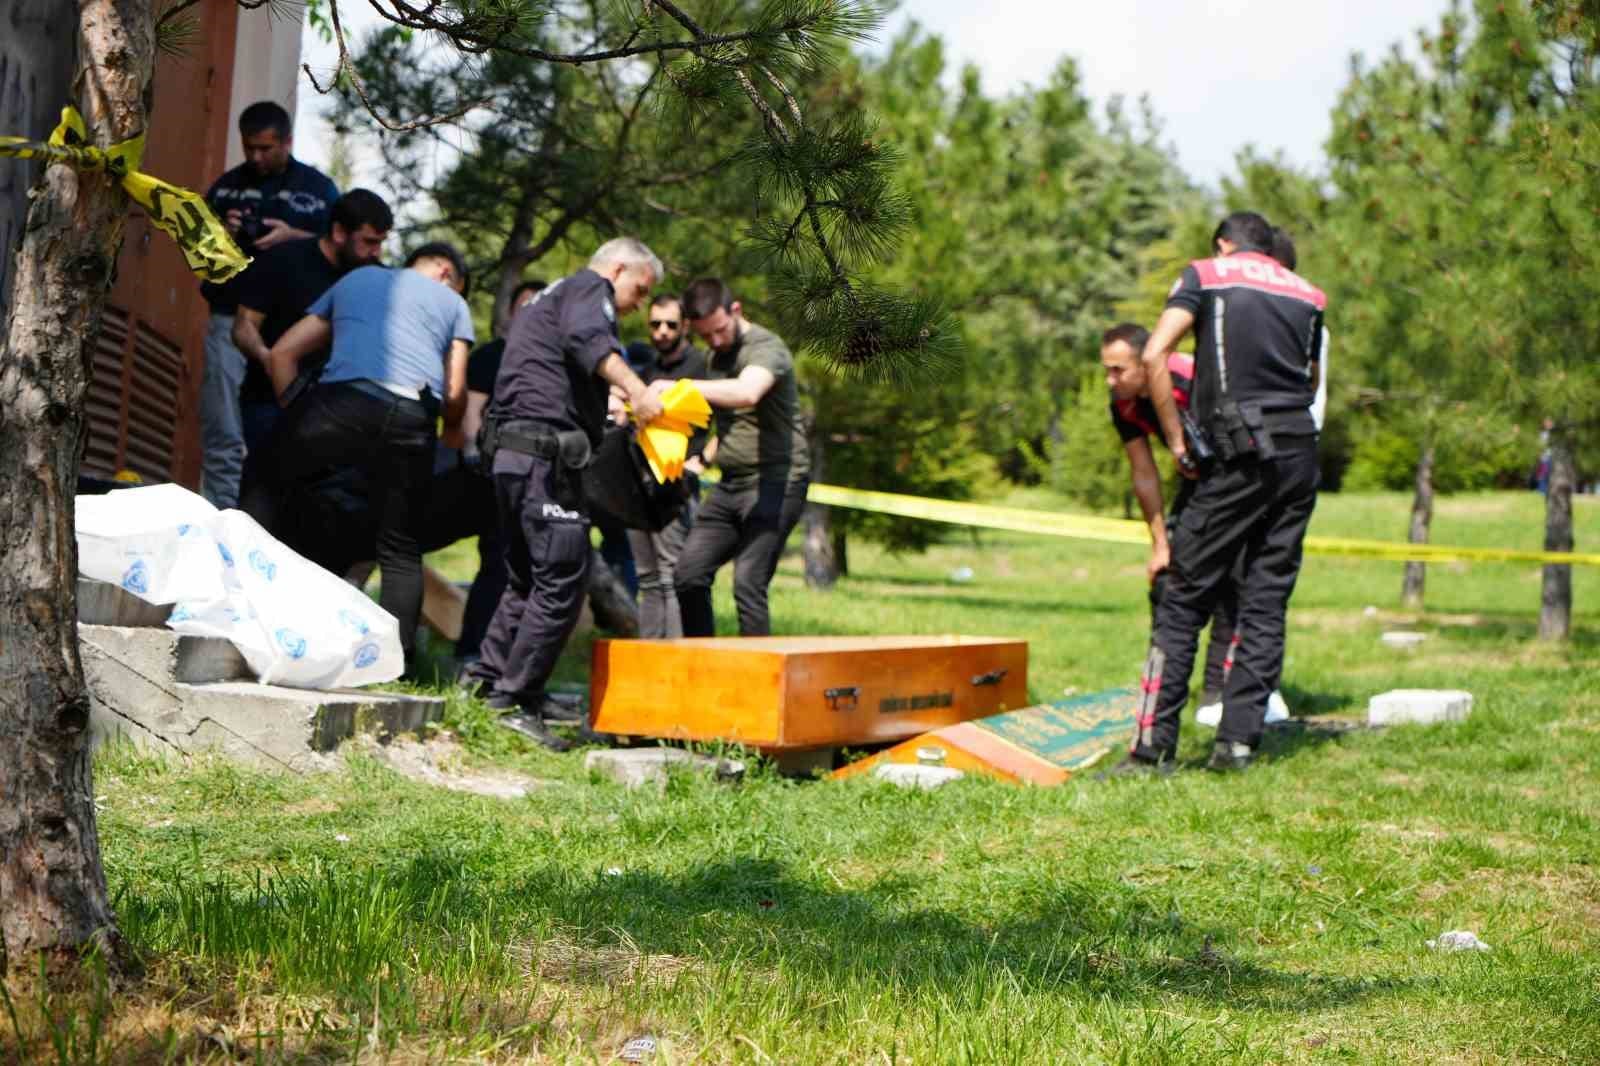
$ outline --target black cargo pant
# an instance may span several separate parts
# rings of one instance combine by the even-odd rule
[[[506,586],[506,571],[494,479],[489,474],[465,465],[454,450],[442,450],[441,459],[447,460],[443,470],[436,467],[432,483],[432,498],[423,546],[425,552],[437,551],[468,537],[476,537],[479,566],[468,594],[456,648],[457,659],[473,659],[479,656],[480,646]]]
[[[1222,586],[1211,621],[1203,682],[1202,706],[1221,701],[1226,674],[1231,669],[1237,641],[1238,586],[1243,577],[1243,556],[1234,567],[1233,579]],[[1178,539],[1182,513],[1193,495],[1196,482],[1182,478],[1166,522],[1170,547]],[[1167,571],[1162,571],[1151,585],[1150,595],[1152,636],[1155,630],[1156,610],[1167,584]]]
[[[589,523],[575,475],[561,474],[554,461],[502,451],[495,461],[495,479],[505,557],[507,584],[481,645],[481,659],[468,675],[492,690],[494,694],[528,707],[539,707],[557,661],[578,620],[585,597],[590,556]]]
[[[678,558],[674,578],[684,637],[707,637],[715,635],[711,590],[716,570],[732,558],[734,565],[734,594],[741,636],[769,636],[768,590],[785,543],[804,511],[808,480],[787,482],[773,481],[733,490],[720,485],[714,487],[695,515],[693,526]]]
[[[279,509],[287,488],[332,466],[357,466],[367,477],[377,530],[376,558],[382,577],[379,605],[399,621],[399,639],[410,666],[423,597],[421,537],[429,501],[434,451],[436,407],[395,395],[370,382],[319,385],[291,408],[274,432],[260,467],[261,476],[250,485],[240,506],[270,532],[281,527]]]
[[[1283,661],[1287,606],[1300,570],[1303,540],[1314,508],[1319,477],[1315,437],[1278,439],[1275,459],[1215,463],[1199,481],[1179,518],[1166,585],[1155,613],[1155,627],[1143,679],[1143,696],[1133,754],[1148,760],[1172,759],[1176,753],[1181,713],[1188,700],[1190,678],[1200,630],[1213,614],[1242,557],[1243,573],[1238,583],[1237,652],[1223,689],[1223,713],[1216,739],[1258,746],[1269,696],[1279,683]]]

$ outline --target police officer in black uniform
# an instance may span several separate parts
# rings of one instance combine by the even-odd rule
[[[1239,586],[1238,651],[1223,692],[1223,713],[1208,768],[1223,771],[1248,767],[1260,742],[1269,694],[1277,687],[1282,667],[1287,604],[1299,573],[1303,540],[1315,504],[1318,481],[1317,431],[1309,410],[1315,393],[1326,299],[1321,291],[1272,259],[1273,229],[1261,215],[1242,211],[1226,217],[1213,235],[1214,258],[1190,263],[1175,286],[1142,355],[1162,432],[1183,475],[1197,480],[1174,537],[1167,586],[1156,611],[1152,644],[1145,668],[1139,730],[1129,755],[1114,773],[1166,772],[1172,765],[1199,635],[1241,556],[1244,570]],[[1194,389],[1189,406],[1197,432],[1187,440],[1173,396],[1167,356],[1192,328],[1196,339]]]
[[[546,683],[578,619],[586,589],[590,555],[589,520],[579,474],[601,441],[611,389],[632,405],[633,416],[643,424],[660,415],[660,405],[625,360],[615,318],[641,305],[664,271],[659,259],[637,239],[617,238],[602,245],[585,269],[551,284],[515,315],[485,421],[481,448],[494,474],[508,574],[507,586],[481,645],[481,660],[466,675],[493,707],[506,713],[501,722],[553,750],[566,750],[568,743],[549,731],[545,718],[560,709],[547,707]]]

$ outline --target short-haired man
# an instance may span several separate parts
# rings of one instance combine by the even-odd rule
[[[702,278],[690,284],[683,297],[683,314],[710,351],[707,378],[698,387],[713,410],[716,433],[713,456],[722,476],[699,510],[679,557],[674,578],[685,637],[707,637],[715,634],[711,589],[716,570],[731,559],[734,563],[734,594],[741,636],[770,635],[768,592],[785,541],[803,513],[809,481],[810,457],[799,401],[794,358],[777,334],[746,319],[740,302],[719,278]],[[651,390],[665,391],[669,383],[657,382]]]
[[[676,565],[692,526],[698,503],[698,475],[704,472],[703,454],[709,434],[698,430],[689,441],[684,477],[692,483],[688,501],[676,519],[659,531],[631,529],[627,535],[638,573],[640,638],[670,638],[684,636],[674,577]],[[646,383],[684,379],[704,379],[707,375],[707,356],[691,342],[680,299],[672,295],[656,296],[649,308],[650,343],[630,347],[631,363]]]
[[[285,242],[260,255],[238,287],[238,304],[233,323],[232,341],[248,362],[239,398],[246,449],[245,482],[259,475],[260,452],[282,416],[265,364],[269,350],[320,296],[351,270],[378,262],[394,216],[383,198],[366,189],[354,189],[341,196],[333,207],[327,232],[323,236]]]
[[[590,523],[579,472],[601,442],[611,387],[620,388],[642,424],[660,415],[661,405],[625,361],[615,319],[641,305],[663,273],[661,262],[640,240],[619,237],[600,246],[587,267],[548,286],[513,318],[485,429],[486,456],[491,451],[507,565],[507,585],[481,646],[481,658],[466,676],[503,715],[503,724],[556,751],[570,745],[549,730],[546,685],[578,619],[587,586]]]
[[[1168,584],[1157,607],[1137,736],[1120,773],[1156,772],[1172,766],[1198,637],[1242,555],[1245,569],[1239,586],[1238,649],[1224,688],[1222,717],[1208,767],[1222,772],[1248,767],[1261,738],[1268,699],[1281,677],[1287,605],[1299,572],[1304,536],[1315,505],[1318,479],[1317,430],[1308,410],[1315,392],[1326,298],[1320,290],[1271,259],[1273,227],[1257,213],[1239,212],[1225,217],[1213,236],[1214,258],[1192,262],[1180,276],[1142,355],[1153,408],[1181,473],[1197,481],[1173,543]],[[1191,453],[1175,403],[1167,357],[1191,329],[1196,335],[1195,378],[1189,407],[1214,456],[1205,462]]]
[[[330,212],[339,195],[335,185],[326,175],[292,157],[292,130],[288,113],[273,101],[260,101],[245,108],[237,120],[246,161],[219,177],[206,194],[207,202],[247,255],[258,256],[286,243],[316,237],[327,232]],[[218,507],[234,507],[238,502],[246,449],[239,396],[247,371],[247,360],[232,338],[238,299],[256,268],[254,264],[226,283],[204,283],[201,288],[210,310],[200,402],[202,445],[202,494]]]
[[[1128,457],[1132,488],[1150,532],[1152,548],[1147,567],[1152,615],[1164,592],[1171,555],[1169,532],[1180,527],[1181,512],[1192,493],[1194,483],[1186,479],[1180,484],[1169,520],[1164,513],[1162,482],[1149,439],[1151,434],[1162,441],[1158,420],[1149,398],[1149,380],[1140,359],[1150,332],[1137,324],[1124,322],[1104,331],[1100,358],[1111,395],[1110,416]],[[1237,588],[1231,581],[1221,592],[1211,621],[1202,700],[1195,720],[1215,728],[1218,719],[1206,720],[1214,704],[1219,719],[1221,695],[1236,643]],[[1187,410],[1193,383],[1194,358],[1190,355],[1173,351],[1168,358],[1174,401],[1180,410]],[[1268,722],[1279,721],[1288,716],[1280,697],[1269,702]]]
[[[331,344],[331,353],[319,384],[292,408],[270,446],[258,491],[254,486],[245,508],[271,531],[276,499],[287,484],[335,465],[354,465],[367,475],[377,530],[377,562],[382,574],[381,606],[398,620],[400,642],[411,669],[423,593],[421,542],[432,474],[437,419],[443,414],[447,443],[458,444],[466,400],[466,359],[475,333],[462,293],[469,283],[466,263],[453,245],[436,241],[414,250],[402,271],[367,265],[350,272],[312,304],[304,318],[284,334],[268,354],[268,369],[275,390],[281,398],[295,380],[301,360]]]

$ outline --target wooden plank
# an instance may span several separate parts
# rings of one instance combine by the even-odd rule
[[[438,635],[452,642],[459,640],[463,625],[467,596],[460,588],[432,567],[423,566],[424,596],[422,607],[422,620]]]

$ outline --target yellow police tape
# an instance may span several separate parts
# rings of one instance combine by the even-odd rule
[[[37,142],[18,137],[0,137],[0,155],[22,158],[47,158],[82,171],[102,170],[119,179],[125,192],[145,209],[152,223],[177,241],[190,269],[203,280],[222,283],[240,272],[250,263],[200,195],[139,171],[146,140],[143,134],[105,149],[89,145],[85,122],[74,108],[66,107],[48,142]]]
[[[1148,530],[1143,522],[939,500],[813,483],[807,496],[810,503],[968,526],[1106,542],[1148,545]],[[1571,553],[1459,547],[1312,536],[1304,540],[1307,554],[1441,563],[1465,561],[1518,562],[1600,566],[1600,554]]]

